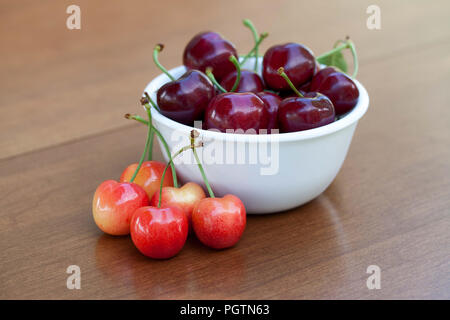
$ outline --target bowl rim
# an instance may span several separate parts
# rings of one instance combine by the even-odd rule
[[[357,104],[352,110],[339,120],[321,127],[307,130],[294,132],[273,134],[253,134],[225,133],[197,128],[179,123],[163,115],[154,108],[151,109],[152,115],[152,119],[176,130],[185,132],[189,132],[194,129],[198,131],[203,138],[212,139],[240,141],[253,142],[266,141],[268,137],[277,138],[279,142],[286,141],[296,141],[316,138],[334,133],[350,126],[358,121],[367,111],[369,104],[369,97],[366,89],[358,80],[353,79],[359,91],[359,99]],[[170,80],[166,75],[162,73],[150,81],[145,88],[143,92],[147,92],[155,102],[156,100],[156,92],[162,85]],[[170,74],[176,77],[186,72],[185,66],[179,66],[169,70]]]

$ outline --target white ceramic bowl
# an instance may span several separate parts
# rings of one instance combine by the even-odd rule
[[[358,103],[353,110],[339,120],[325,126],[305,131],[289,133],[261,135],[223,133],[197,129],[200,133],[199,140],[204,141],[205,147],[197,149],[207,176],[216,196],[222,196],[229,193],[237,195],[244,203],[248,213],[258,214],[279,212],[299,206],[313,199],[322,193],[333,181],[340,169],[348,151],[358,120],[364,115],[368,108],[369,98],[366,89],[354,79],[360,94]],[[153,123],[166,139],[172,153],[176,152],[181,146],[189,144],[189,134],[193,128],[174,121],[162,115],[157,110],[152,110]],[[202,184],[202,178],[191,152],[186,152],[175,162],[179,178],[184,182],[192,181]],[[162,73],[150,82],[145,89],[156,102],[156,91],[170,79]],[[187,70],[181,66],[168,71],[176,78],[180,76]],[[252,69],[255,60],[249,59],[243,68]],[[167,162],[169,160],[160,141],[159,142],[165,158]]]

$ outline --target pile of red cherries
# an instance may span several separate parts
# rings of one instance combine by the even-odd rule
[[[188,71],[176,80],[158,61],[158,54],[162,49],[163,45],[157,45],[154,52],[154,60],[158,67],[172,80],[157,90],[157,104],[160,113],[171,119],[183,124],[192,126],[195,121],[203,121],[203,129],[214,129],[223,132],[240,129],[246,131],[252,128],[256,134],[265,128],[269,134],[273,128],[283,133],[312,129],[332,123],[353,109],[358,102],[359,91],[351,77],[336,67],[347,68],[342,51],[348,48],[354,53],[355,75],[357,70],[357,60],[353,43],[348,39],[338,42],[333,50],[315,58],[311,50],[305,46],[297,43],[289,43],[271,46],[265,53],[262,62],[262,77],[258,73],[258,48],[263,39],[267,37],[267,32],[259,35],[249,20],[243,21],[253,32],[255,44],[252,50],[240,59],[233,44],[214,32],[205,32],[197,35],[186,45],[183,56],[183,63]],[[254,58],[254,70],[244,70],[240,67],[250,58]]]
[[[146,92],[140,101],[147,113],[148,121],[137,114],[126,114],[125,118],[134,120],[147,126],[148,130],[144,150],[138,163],[131,164],[125,168],[119,180],[106,180],[98,186],[93,197],[92,210],[95,223],[105,233],[114,236],[125,236],[130,234],[134,245],[145,256],[156,259],[166,259],[177,255],[185,244],[189,233],[193,234],[205,245],[214,249],[224,249],[234,246],[241,238],[246,226],[246,210],[244,204],[236,195],[229,194],[216,198],[195,149],[204,146],[198,140],[199,133],[194,128],[190,134],[190,143],[172,154],[164,137],[152,123],[152,108],[166,116],[185,125],[191,125],[197,120],[203,120],[204,128],[225,132],[229,130],[243,130],[248,133],[279,129],[282,133],[306,130],[329,124],[352,109],[357,103],[359,94],[355,83],[344,72],[348,68],[341,50],[349,48],[353,54],[354,76],[357,71],[356,51],[350,39],[338,41],[332,50],[316,58],[307,47],[294,43],[273,46],[265,53],[262,64],[262,78],[258,73],[258,49],[261,42],[267,37],[267,33],[258,34],[250,20],[244,20],[244,24],[252,31],[255,43],[251,51],[239,60],[236,50],[233,45],[214,32],[201,33],[194,37],[185,48],[183,60],[188,71],[176,80],[159,62],[158,55],[164,46],[156,45],[153,54],[154,63],[171,79],[157,91],[157,103]],[[184,152],[192,152],[208,193],[208,198],[202,186],[190,181],[179,187],[175,165],[173,160]],[[152,148],[155,136],[160,140],[169,159],[168,163],[152,160]],[[254,57],[253,70],[241,70],[241,65]],[[327,65],[322,70],[319,65]]]

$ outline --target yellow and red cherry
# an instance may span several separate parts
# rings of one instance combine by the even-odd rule
[[[164,163],[157,161],[144,161],[141,166],[133,182],[143,188],[147,194],[149,199],[151,199],[155,193],[159,190],[161,182],[162,175],[166,165]],[[120,178],[120,182],[127,182],[131,180],[138,166],[138,163],[135,163],[128,166],[123,172]],[[163,186],[172,187],[173,185],[173,179],[172,172],[169,171],[164,178],[163,182]]]
[[[150,202],[151,206],[157,207],[161,197],[161,202],[160,206],[165,207],[176,206],[183,210],[187,217],[191,229],[191,219],[194,206],[201,200],[206,197],[204,190],[201,186],[193,182],[188,182],[180,188],[170,187],[164,187],[161,192],[156,192],[153,196]]]
[[[104,232],[108,234],[117,236],[122,235],[126,235],[130,233],[130,223],[133,215],[136,210],[149,204],[149,199],[145,190],[138,185],[133,183],[123,182],[120,183],[113,180],[106,180],[98,186],[94,194],[92,207],[94,220],[97,226]]]
[[[222,249],[234,246],[241,238],[246,226],[246,211],[244,205],[240,199],[233,195],[226,195],[222,198],[205,198],[198,202],[193,211],[192,218],[192,225],[197,238],[206,246],[216,249]]]
[[[132,240],[137,249],[145,256],[155,259],[168,259],[178,254],[183,247],[186,241],[188,233],[188,220],[183,210],[175,206],[160,208],[149,206],[137,209],[133,216],[130,225],[130,231]]]

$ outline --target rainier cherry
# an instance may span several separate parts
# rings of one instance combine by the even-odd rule
[[[94,220],[98,227],[104,232],[111,235],[126,235],[130,233],[130,221],[135,211],[140,208],[149,204],[149,200],[145,191],[139,185],[132,183],[119,183],[113,180],[108,180],[100,184],[96,190],[94,195],[92,208]]]
[[[233,195],[226,195],[222,198],[215,198],[215,197],[199,159],[194,145],[195,131],[191,132],[191,143],[193,154],[211,198],[205,198],[199,201],[193,209],[192,218],[192,226],[197,237],[205,245],[215,249],[221,249],[231,247],[237,243],[241,237],[245,229],[246,223],[246,210],[241,200],[237,197]]]
[[[216,249],[221,249],[230,247],[236,244],[241,237],[245,229],[246,223],[246,210],[241,200],[233,195],[226,195],[222,198],[206,198],[200,201],[194,209],[192,216],[192,224],[196,235],[201,242],[209,247]]]
[[[157,161],[145,161],[140,168],[133,182],[137,184],[143,188],[146,192],[149,198],[150,199],[159,189],[163,172],[165,167],[164,163]],[[128,166],[123,172],[120,178],[120,182],[126,182],[130,181],[138,166],[138,163],[135,163]],[[171,172],[169,171],[165,177],[163,183],[164,186],[173,186],[173,177]]]
[[[158,259],[166,259],[175,256],[183,247],[187,238],[188,232],[188,221],[184,212],[179,207],[170,207],[160,208],[148,206],[138,209],[133,215],[130,226],[130,230],[132,241],[141,253],[151,258]]]
[[[202,199],[206,197],[205,193],[202,187],[197,184],[193,182],[188,182],[180,188],[168,187],[162,188],[161,195],[161,206],[163,207],[176,206],[183,210],[187,217],[191,227],[191,218],[193,209],[196,204]],[[153,196],[150,202],[150,205],[157,207],[160,199],[160,193],[156,192]]]
[[[333,103],[337,115],[343,114],[354,108],[358,101],[359,95],[358,89],[352,79],[348,76],[332,67],[326,67],[317,73],[312,80],[310,90],[319,92],[327,96]]]
[[[207,67],[212,67],[214,71],[214,75],[219,81],[226,75],[234,70],[234,66],[229,60],[229,56],[232,55],[238,58],[236,50],[232,43],[222,38],[218,33],[212,32],[204,32],[195,36],[187,45],[183,54],[183,64],[189,69],[196,69],[205,72]]]
[[[316,66],[316,62],[312,52],[305,46],[295,43],[286,43],[288,44],[274,46],[268,49],[265,54],[263,60],[263,77],[266,85],[276,91],[281,90],[288,90],[289,86],[278,73],[278,68],[283,67],[286,73],[296,88],[307,82],[313,77],[314,71]]]
[[[302,95],[293,85],[285,73],[282,68],[279,69],[280,74],[286,81],[290,85],[292,89],[298,96],[296,97],[287,98],[280,103],[278,113],[278,120],[280,128],[282,132],[292,132],[310,129],[322,126],[333,122],[335,118],[335,112],[332,102],[325,96],[319,93],[313,92]]]

